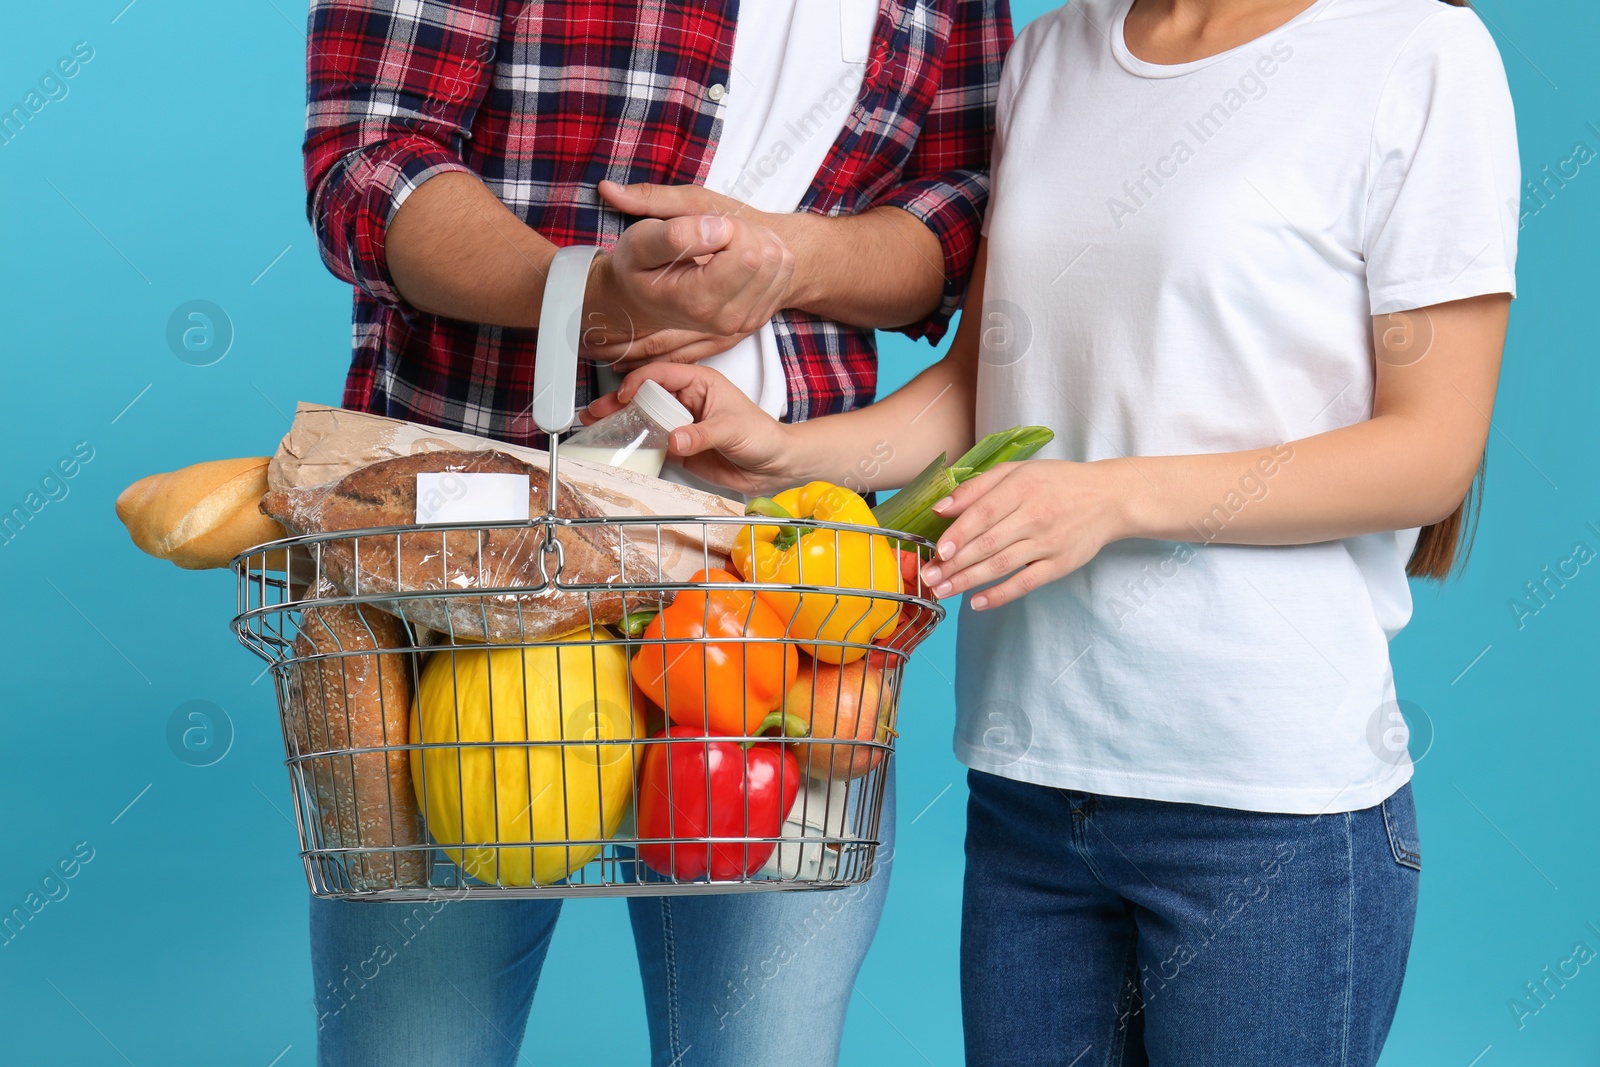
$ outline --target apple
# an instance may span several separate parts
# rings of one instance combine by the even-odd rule
[[[845,665],[820,663],[803,656],[799,674],[786,693],[783,711],[800,717],[810,727],[807,737],[792,746],[804,772],[817,782],[841,781],[862,777],[879,764],[885,750],[870,746],[868,742],[886,743],[892,734],[889,724],[895,704],[884,655],[875,654]]]

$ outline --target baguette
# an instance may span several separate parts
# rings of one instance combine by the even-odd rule
[[[416,527],[416,476],[420,473],[510,473],[528,477],[530,517],[546,513],[548,472],[497,451],[468,452],[444,451],[416,454],[370,464],[326,485],[273,491],[262,498],[261,509],[294,532],[308,535],[381,527],[409,527],[408,532],[324,541],[318,551],[322,571],[342,593],[364,596],[435,591],[451,593],[442,597],[402,597],[382,604],[414,624],[447,634],[451,641],[521,642],[542,640],[617,621],[626,613],[654,603],[654,599],[603,588],[617,583],[659,581],[653,559],[613,530],[581,525],[555,527],[562,553],[560,577],[563,584],[589,584],[602,587],[588,592],[553,586],[555,561],[542,553],[543,534],[538,527],[451,530]],[[557,507],[561,517],[603,518],[599,507],[564,481],[559,485]]]
[[[267,491],[268,457],[208,461],[173,472],[147,476],[125,489],[116,500],[116,511],[137,546],[146,553],[186,569],[224,568],[233,557],[259,544],[287,536],[282,526],[259,511],[259,501]]]
[[[373,849],[424,846],[413,790],[407,749],[400,747],[408,743],[411,684],[408,655],[402,651],[409,643],[397,618],[369,607],[311,604],[304,608],[296,637],[283,725],[291,757],[310,757],[298,760],[299,776],[314,806],[322,848]],[[344,854],[344,868],[354,890],[368,890],[423,885],[426,881],[425,852],[358,852]],[[313,599],[338,595],[324,580],[310,591]],[[384,748],[384,751],[347,753],[340,750]]]

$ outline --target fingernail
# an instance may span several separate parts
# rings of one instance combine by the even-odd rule
[[[686,432],[676,431],[671,436],[672,450],[681,454],[689,448],[689,437]]]
[[[701,224],[702,239],[709,243],[715,243],[723,240],[726,232],[726,221],[718,216],[702,217]]]
[[[935,587],[933,591],[935,596],[939,598],[943,598],[949,595],[953,590],[952,583],[947,581],[942,583]]]
[[[930,585],[938,583],[942,577],[942,573],[939,567],[931,565],[923,569],[923,580]]]
[[[986,597],[980,595],[972,598],[969,601],[970,606],[975,610],[982,610],[988,605],[988,601]]]
[[[947,496],[932,505],[932,510],[936,512],[942,511],[953,504],[953,497]]]
[[[938,555],[940,559],[948,561],[956,554],[956,545],[950,541],[945,541],[938,545]]]

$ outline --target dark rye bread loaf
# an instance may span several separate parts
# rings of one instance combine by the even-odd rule
[[[588,626],[612,623],[639,606],[638,597],[605,590],[574,592],[549,586],[540,568],[541,527],[448,531],[417,526],[415,532],[327,541],[321,551],[324,574],[347,595],[384,595],[398,592],[449,591],[452,597],[398,599],[382,606],[414,622],[460,639],[512,642],[549,639]],[[500,452],[436,451],[373,463],[326,485],[276,490],[262,497],[261,511],[299,535],[416,524],[418,473],[502,473],[528,476],[530,517],[546,514],[548,472]],[[603,585],[658,580],[653,560],[610,528],[558,525],[557,538],[563,550],[562,583]],[[558,487],[557,514],[564,518],[603,517],[602,511],[564,481]],[[495,589],[539,587],[537,592],[495,593]]]

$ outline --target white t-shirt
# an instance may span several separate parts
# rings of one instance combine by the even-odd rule
[[[1382,800],[1411,777],[1409,758],[1393,744],[1395,694],[1387,644],[1412,612],[1404,569],[1416,530],[1286,548],[1208,544],[1234,515],[1268,493],[1298,439],[1370,418],[1374,374],[1370,316],[1513,289],[1520,175],[1511,101],[1498,51],[1475,13],[1433,0],[1320,0],[1278,31],[1218,56],[1182,65],[1151,65],[1128,53],[1122,27],[1131,0],[1079,0],[1028,25],[1008,59],[1000,93],[976,426],[979,435],[1016,424],[1048,424],[1058,435],[1042,456],[1077,461],[1283,447],[1196,523],[1195,543],[1125,541],[1111,545],[1078,572],[1000,609],[960,617],[956,753],[971,767],[1025,781],[1131,797],[1289,813],[1358,810]]]
[[[704,185],[767,212],[793,213],[809,190],[859,95],[878,7],[875,0],[754,0],[741,4],[720,133]],[[780,418],[787,409],[787,382],[771,323],[727,351],[702,361],[725,375],[769,413]]]

